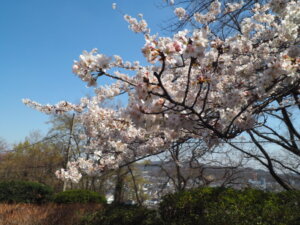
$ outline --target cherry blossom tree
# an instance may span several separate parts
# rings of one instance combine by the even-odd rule
[[[232,146],[241,152],[246,153],[246,157],[250,157],[266,168],[274,178],[283,188],[288,189],[295,188],[289,180],[291,176],[295,178],[295,176],[299,176],[299,137],[297,117],[299,106],[299,89],[295,88],[287,97],[275,99],[277,103],[271,104],[263,110],[260,116],[263,121],[257,126],[252,129],[249,136],[250,140],[240,144],[249,145],[249,141],[254,145],[249,148],[235,145],[236,140],[233,140]],[[241,24],[244,18],[256,14],[252,9],[255,3],[265,4],[265,1],[257,0],[249,0],[243,5],[237,1],[223,0],[220,13],[210,28],[212,33],[217,33],[222,40],[234,33],[241,33]],[[194,13],[200,13],[207,14],[210,10],[209,6],[211,2],[210,0],[191,0],[185,1],[177,0],[175,4],[165,0],[167,7],[183,7],[186,13],[184,17],[180,20],[176,20],[176,16],[168,23],[164,27],[166,30],[177,31],[185,27],[189,27],[200,28],[202,24],[196,23],[192,20]],[[226,5],[235,8],[240,8],[236,10],[226,10]],[[286,4],[285,1],[280,4]]]
[[[63,113],[69,111],[78,112],[87,132],[90,141],[85,150],[93,153],[94,157],[87,160],[81,158],[73,162],[69,162],[69,170],[60,170],[57,175],[66,179],[79,180],[81,171],[92,174],[110,168],[115,168],[130,161],[158,153],[166,149],[177,140],[201,139],[209,148],[232,139],[260,125],[259,119],[266,108],[278,103],[278,99],[284,99],[295,93],[299,93],[300,49],[299,43],[300,3],[296,1],[273,0],[264,4],[257,3],[250,6],[253,13],[245,16],[239,25],[239,31],[224,38],[210,28],[223,12],[233,13],[248,4],[242,2],[224,5],[217,1],[213,1],[204,15],[198,12],[191,17],[184,8],[175,8],[174,13],[181,21],[188,15],[193,22],[200,24],[199,28],[192,30],[180,30],[171,37],[161,37],[152,34],[141,14],[138,19],[125,15],[124,19],[128,22],[130,30],[144,35],[145,41],[142,51],[149,64],[143,66],[138,62],[126,62],[119,56],[110,57],[100,53],[95,49],[89,52],[85,51],[73,65],[73,72],[89,86],[94,86],[95,95],[91,98],[81,98],[81,104],[76,105],[63,101],[55,105],[42,105],[25,98],[24,103],[45,113]],[[101,107],[101,103],[124,93],[128,93],[128,106],[115,110]],[[101,85],[101,77],[111,77],[116,82],[109,86]],[[291,102],[280,101],[280,105],[291,104]]]

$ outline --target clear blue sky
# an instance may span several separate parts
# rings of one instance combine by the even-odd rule
[[[97,47],[100,52],[110,55],[116,54],[120,55],[127,61],[142,60],[140,49],[144,43],[142,36],[129,31],[127,23],[123,19],[122,15],[116,11],[112,10],[111,3],[116,2],[120,9],[130,15],[135,16],[139,13],[143,13],[145,19],[149,22],[152,32],[160,32],[160,24],[165,20],[171,17],[172,9],[158,9],[157,5],[162,3],[162,0],[120,0],[114,1],[106,0],[3,0],[0,9],[0,26],[1,30],[0,41],[0,66],[1,70],[0,79],[0,98],[1,102],[0,119],[0,136],[10,143],[21,141],[32,131],[40,129],[45,135],[47,128],[47,124],[48,116],[22,105],[21,98],[29,98],[44,104],[48,103],[53,104],[61,100],[76,102],[84,95],[92,92],[86,88],[84,83],[79,80],[71,71],[73,60],[77,59],[83,50],[90,50]]]

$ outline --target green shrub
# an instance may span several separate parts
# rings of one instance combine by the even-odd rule
[[[277,224],[276,222],[272,223],[278,225],[278,221],[285,221],[285,223],[281,223],[280,225],[299,225],[300,223],[300,191],[285,191],[275,194],[275,196],[276,196],[274,201],[276,206],[276,212],[274,209],[272,213],[277,212],[276,217],[277,215]]]
[[[47,201],[52,197],[53,191],[51,187],[38,183],[34,182],[16,181],[9,181],[5,182],[0,182],[0,202],[13,203],[42,203]]]
[[[212,202],[216,202],[221,192],[224,190],[220,188],[202,188],[200,189],[195,189],[188,191],[184,191],[171,194],[164,196],[163,200],[160,204],[159,210],[162,218],[168,225],[183,224],[181,225],[207,224],[207,219],[205,215],[207,212],[207,206]]]
[[[166,195],[160,205],[160,214],[165,223],[169,225],[244,225],[300,225],[300,191],[291,192],[273,193],[252,189],[239,190],[220,188],[199,188],[192,190]]]
[[[266,216],[269,216],[264,214],[265,203],[269,202],[273,206],[272,198],[272,194],[259,190],[252,189],[248,189],[241,191],[236,190],[232,189],[225,189],[219,197],[217,201],[208,204],[206,217],[209,224],[222,225],[227,225],[229,220],[233,225],[255,225],[257,224],[262,225],[273,224],[266,221]]]
[[[156,211],[143,207],[124,205],[113,205],[108,207],[102,211],[97,213],[91,214],[83,219],[81,225],[137,225],[162,225],[162,222],[158,216]]]
[[[54,202],[59,203],[101,203],[105,204],[107,202],[106,201],[105,197],[96,192],[91,191],[87,190],[67,190],[69,191],[60,192],[54,195],[53,200]]]

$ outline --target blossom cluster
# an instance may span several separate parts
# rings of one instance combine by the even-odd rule
[[[96,84],[96,79],[91,72],[91,71],[100,73],[105,71],[109,66],[110,61],[111,59],[102,54],[97,54],[97,49],[93,49],[91,52],[83,51],[83,55],[80,55],[80,59],[79,61],[75,61],[73,67],[73,73],[77,74],[82,80],[88,83],[88,86],[95,86]]]
[[[198,23],[205,24],[209,23],[215,20],[217,15],[221,13],[221,4],[220,2],[216,0],[217,1],[213,1],[207,13],[206,14],[202,14],[198,12],[195,13],[194,16],[195,19]]]
[[[66,101],[62,101],[54,105],[46,104],[48,105],[42,105],[36,102],[29,99],[22,99],[23,103],[28,106],[33,108],[46,114],[61,114],[70,111],[74,111],[80,113],[82,112],[85,107],[85,105],[83,101],[80,105],[77,105],[70,103]]]
[[[137,33],[149,33],[150,31],[147,24],[146,20],[143,19],[143,15],[141,14],[139,14],[140,20],[139,22],[136,18],[134,18],[128,15],[125,15],[124,18],[129,24],[129,29]]]

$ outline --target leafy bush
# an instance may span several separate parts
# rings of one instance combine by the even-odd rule
[[[135,206],[129,205],[111,205],[101,212],[96,213],[92,214],[87,217],[82,221],[82,225],[99,225],[97,224],[106,225],[159,225],[163,224],[158,216],[156,211],[142,207]]]
[[[6,182],[0,182],[0,202],[13,203],[42,203],[48,201],[51,197],[53,193],[53,191],[51,187],[38,183],[34,182],[16,181],[8,181]]]
[[[270,212],[277,212],[276,217],[276,222],[275,219],[273,224],[279,225],[277,224],[284,225],[299,225],[300,223],[300,191],[285,191],[276,194],[275,202],[276,210],[270,210]],[[287,221],[284,223],[278,223],[278,221]]]
[[[184,191],[171,194],[164,196],[163,200],[160,204],[160,213],[163,220],[168,224],[181,224],[183,225],[206,224],[205,212],[209,203],[217,200],[220,193],[223,189],[203,188],[201,189],[196,189],[188,191]]]
[[[166,195],[160,205],[160,214],[165,223],[169,225],[217,225],[300,225],[300,191],[291,192],[273,193],[252,189],[239,190],[220,188],[200,188],[187,191]]]
[[[59,203],[101,203],[105,204],[107,202],[106,201],[105,197],[96,192],[91,191],[87,190],[67,190],[69,191],[60,192],[54,195],[53,200],[54,202]]]
[[[244,225],[248,225],[259,224],[263,225],[272,224],[270,220],[266,221],[267,218],[269,217],[268,212],[265,208],[265,204],[268,202],[271,210],[273,208],[274,204],[271,193],[253,189],[247,189],[243,191],[240,191],[232,189],[225,189],[220,196],[218,200],[209,204],[207,208],[208,212],[205,216],[207,218],[208,224],[223,225],[227,225],[229,220],[231,224]]]

